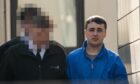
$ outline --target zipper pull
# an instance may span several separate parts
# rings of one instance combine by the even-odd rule
[[[94,69],[94,64],[91,64],[91,69]]]

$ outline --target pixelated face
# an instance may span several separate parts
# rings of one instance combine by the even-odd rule
[[[41,28],[33,27],[35,28],[30,28],[29,33],[29,37],[32,39],[34,43],[38,45],[42,45],[43,44],[44,45],[48,43],[49,41],[49,28]]]
[[[98,24],[94,22],[92,22],[88,24],[87,27],[86,32],[85,30],[85,35],[89,44],[94,45],[92,46],[97,46],[102,44],[104,39],[106,35],[105,25],[103,24]]]
[[[26,34],[27,36],[29,32],[29,29],[34,27],[33,22],[30,20],[24,20],[26,21],[21,21],[21,27],[25,29],[24,30]]]
[[[41,8],[39,8],[35,5],[31,4],[25,4],[25,7],[21,8],[19,12],[17,12],[17,17],[18,15],[17,20],[19,20],[20,24],[21,22],[21,27],[24,28],[26,36],[27,34],[28,36],[29,28],[31,28],[32,27],[33,21],[32,21],[34,16],[42,15],[41,14]]]

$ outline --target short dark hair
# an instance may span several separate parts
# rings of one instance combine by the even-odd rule
[[[32,20],[33,16],[36,16],[41,15],[41,8],[34,7],[30,6],[32,7],[27,7],[21,8],[21,9],[17,16],[17,20],[23,20],[21,21],[28,20]]]
[[[104,17],[103,17],[96,15],[97,16],[92,16],[87,19],[85,25],[85,29],[87,29],[87,25],[92,22],[94,22],[98,24],[104,24],[105,25],[105,29],[107,29],[107,23]]]
[[[52,28],[53,27],[53,23],[52,20],[50,20],[49,16],[34,16],[32,20],[33,21],[33,25],[34,24],[39,28]]]

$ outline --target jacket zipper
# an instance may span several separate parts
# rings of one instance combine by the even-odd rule
[[[94,67],[94,63],[95,62],[91,61],[91,76],[90,80],[91,78],[90,83],[92,84],[93,80],[92,81],[93,77],[93,73]]]
[[[39,73],[39,80],[43,79],[42,78],[41,66],[41,64],[38,65]]]

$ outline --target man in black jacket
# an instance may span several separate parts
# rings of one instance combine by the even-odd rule
[[[0,80],[9,81],[14,81],[21,80],[19,81],[32,80],[54,80],[61,79],[59,80],[66,79],[67,77],[65,72],[66,66],[66,56],[64,50],[59,46],[49,42],[49,33],[51,29],[52,31],[52,24],[49,18],[49,16],[34,16],[31,22],[30,27],[28,31],[28,36],[29,40],[26,42],[22,42],[15,45],[11,47],[6,51],[4,59],[1,64],[0,69]]]

